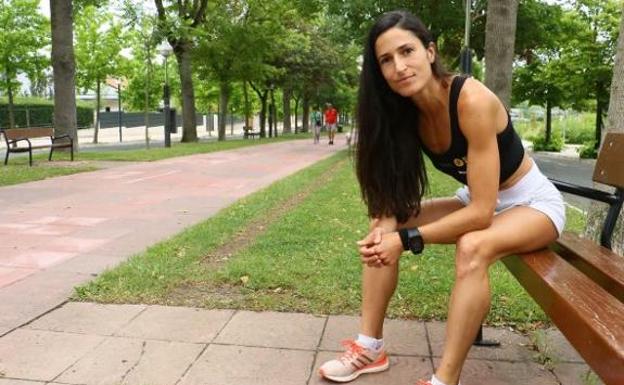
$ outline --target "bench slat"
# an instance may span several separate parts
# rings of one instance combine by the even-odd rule
[[[503,263],[541,307],[584,359],[607,384],[622,384],[624,377],[624,304],[610,294],[551,250],[542,250],[536,252],[502,258]]]
[[[21,138],[27,138],[48,137],[53,136],[53,128],[20,128],[8,129],[3,131],[7,138],[7,139],[11,140]]]
[[[564,232],[553,247],[557,253],[566,259],[567,261],[605,289],[620,301],[624,303],[624,257],[620,256],[605,248],[591,241],[584,239],[573,233],[568,232]]]

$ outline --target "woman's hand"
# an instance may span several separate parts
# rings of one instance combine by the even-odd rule
[[[381,227],[375,227],[365,238],[357,242],[362,263],[366,264],[371,267],[379,267],[392,264],[397,263],[400,256],[403,251],[402,243],[397,232],[385,232]]]

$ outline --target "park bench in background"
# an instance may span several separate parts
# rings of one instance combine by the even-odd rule
[[[6,142],[6,154],[4,164],[7,165],[10,153],[17,153],[28,152],[29,156],[29,163],[32,167],[32,149],[50,148],[48,160],[51,161],[54,149],[59,148],[70,148],[71,154],[71,159],[73,162],[73,139],[67,135],[55,137],[52,126],[47,128],[18,128],[1,130]],[[30,139],[35,139],[37,138],[48,138],[51,140],[47,143],[38,143],[33,145]]]
[[[244,126],[243,129],[244,135],[244,139],[251,138],[249,137],[253,138],[257,137],[260,138],[260,132],[258,131],[253,131],[253,127],[248,126]]]
[[[610,204],[610,208],[601,232],[601,245],[565,231],[560,238],[547,249],[503,258],[503,262],[525,289],[534,299],[587,363],[607,385],[624,384],[624,257],[611,251],[611,238],[624,198],[624,133],[608,133],[605,139],[596,164],[593,177],[593,181],[615,188],[615,192],[611,193],[558,181],[553,181],[559,190]]]

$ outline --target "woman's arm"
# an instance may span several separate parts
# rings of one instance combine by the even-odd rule
[[[477,81],[468,79],[461,91],[458,103],[459,124],[468,144],[467,167],[467,182],[470,190],[471,198],[470,204],[434,221],[418,227],[425,244],[431,244],[454,243],[462,234],[490,227],[493,218],[498,194],[500,167],[500,160],[498,151],[497,134],[498,128],[504,126],[507,122],[501,120],[500,109],[505,109],[496,96],[483,85]],[[375,246],[366,248],[366,255],[374,255],[380,258],[384,264],[391,264],[396,262],[402,250],[401,240],[397,232],[383,234],[382,241]]]
[[[499,127],[505,125],[507,121],[501,122],[499,113],[503,106],[495,95],[479,82],[469,79],[465,84],[459,97],[458,106],[459,125],[468,143],[467,168],[467,183],[470,191],[471,199],[470,204],[465,207],[435,221],[419,228],[425,243],[453,243],[462,235],[468,232],[483,229],[490,226],[496,205],[499,184],[500,166],[500,159],[498,151],[497,134]]]

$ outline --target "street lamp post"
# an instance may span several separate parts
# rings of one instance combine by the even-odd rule
[[[117,80],[118,105],[118,116],[119,134],[119,138],[120,144],[122,141],[122,119],[121,98],[121,90],[120,92],[121,82]]]
[[[471,0],[465,0],[466,5],[465,12],[465,29],[464,46],[462,49],[460,59],[460,65],[462,73],[470,75],[472,72],[472,61],[470,49],[470,40],[471,8]]]
[[[171,147],[171,142],[170,101],[170,92],[168,80],[168,67],[167,62],[168,56],[170,56],[172,52],[172,48],[167,41],[163,41],[163,43],[159,47],[159,53],[164,57],[165,75],[165,83],[163,89],[163,102],[164,106],[163,110],[164,114],[164,127],[165,147]]]

